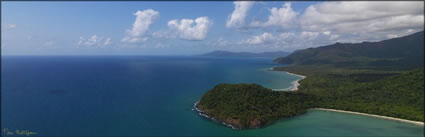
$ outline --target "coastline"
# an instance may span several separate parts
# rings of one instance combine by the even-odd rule
[[[346,113],[361,115],[373,117],[380,118],[384,119],[397,121],[407,123],[416,125],[420,126],[424,126],[424,122],[408,120],[404,119],[397,118],[385,116],[376,115],[374,114],[370,114],[358,112],[341,110],[334,109],[320,108],[309,108],[312,110],[318,110],[335,112]],[[298,91],[299,81],[306,78],[306,76],[301,75],[285,71],[288,74],[297,76],[302,78],[293,82],[293,86],[289,88],[285,89],[273,89],[273,91]],[[276,71],[274,68],[270,68],[271,71]]]
[[[236,127],[229,123],[223,122],[225,121],[220,121],[211,116],[208,116],[204,111],[200,110],[197,106],[199,102],[200,101],[198,101],[194,103],[194,107],[195,108],[191,109],[197,111],[199,115],[209,119],[217,123],[223,124],[224,125],[230,127],[235,130],[236,130],[240,129]]]
[[[285,71],[283,71],[290,75],[293,75],[301,78],[292,82],[292,86],[288,88],[282,89],[271,89],[274,91],[297,91],[299,86],[300,86],[299,81],[304,79],[307,77],[302,75],[301,75]],[[273,68],[275,67],[268,69],[271,71],[278,71]]]
[[[380,118],[384,119],[397,121],[401,122],[408,123],[420,126],[424,126],[424,122],[408,120],[404,119],[397,118],[385,116],[376,115],[374,114],[370,114],[358,112],[349,111],[333,109],[321,108],[310,108],[310,110],[317,110],[326,111],[337,112],[353,114],[368,116],[373,117]]]
[[[373,114],[364,113],[351,111],[342,110],[323,108],[309,108],[306,110],[315,110],[326,111],[335,112],[352,114],[361,115],[372,117],[379,118],[387,120],[391,120],[399,122],[411,124],[424,127],[424,122],[404,119],[386,116],[384,116]],[[200,115],[216,122],[217,123],[222,124],[226,126],[230,127],[235,130],[236,130],[240,129],[229,123],[222,121],[220,121],[211,116],[209,116],[203,111],[199,109],[197,105],[198,105],[199,101],[197,101],[194,105],[194,109],[191,110],[196,110],[199,114]],[[290,75],[293,75],[301,78],[297,80],[292,82],[293,85],[291,87],[284,89],[271,89],[274,91],[296,91],[298,90],[298,86],[300,86],[299,81],[304,79],[307,77],[302,75],[301,75],[285,71],[283,71]],[[272,71],[278,71],[280,70],[275,70],[274,68],[270,68],[267,70]]]

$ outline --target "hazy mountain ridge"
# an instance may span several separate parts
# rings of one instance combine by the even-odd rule
[[[342,67],[361,67],[365,66],[369,67],[373,67],[377,66],[382,67],[396,67],[413,68],[425,65],[424,64],[424,30],[413,34],[402,37],[385,40],[377,42],[348,43],[338,43],[331,45],[314,48],[310,48],[297,51],[288,56],[275,59],[276,62],[284,64],[300,64],[304,65],[319,64],[329,64]]]
[[[197,56],[215,57],[270,57],[274,58],[279,57],[284,57],[289,55],[291,53],[289,52],[284,51],[268,52],[255,53],[249,52],[234,52],[218,50],[216,51],[215,51],[199,55]]]

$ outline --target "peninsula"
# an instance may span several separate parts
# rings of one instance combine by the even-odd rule
[[[277,92],[256,84],[219,84],[204,94],[199,102],[195,104],[195,109],[201,114],[215,121],[236,129],[255,128],[259,128],[270,124],[283,117],[292,117],[306,112],[310,104],[301,100],[311,100],[309,95],[306,95],[302,93],[292,92]]]

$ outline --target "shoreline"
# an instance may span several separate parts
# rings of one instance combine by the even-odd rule
[[[297,91],[299,86],[300,86],[299,81],[304,79],[307,77],[302,75],[301,75],[285,71],[283,71],[290,75],[292,75],[300,77],[301,78],[292,82],[292,86],[288,88],[282,89],[271,89],[274,91]],[[268,69],[271,71],[279,71],[274,69],[274,68],[275,67]]]
[[[388,120],[392,120],[396,121],[401,122],[412,124],[420,126],[424,126],[424,122],[409,120],[397,118],[385,116],[378,115],[372,114],[363,113],[359,112],[349,111],[333,109],[321,108],[311,108],[308,110],[318,110],[325,111],[336,112],[345,113],[361,115],[372,117],[385,119]]]
[[[318,110],[336,112],[345,113],[361,115],[378,118],[389,120],[393,120],[395,121],[407,123],[412,124],[419,126],[424,126],[424,122],[404,119],[392,117],[378,115],[372,114],[363,113],[359,112],[349,111],[333,109],[321,108],[311,108],[308,110]],[[289,91],[294,91],[298,90],[298,86],[300,85],[298,81],[299,81],[306,78],[306,76],[301,75],[285,71],[288,74],[297,76],[302,78],[293,82],[294,86],[286,89],[273,89],[273,91],[288,91],[289,88]],[[270,68],[271,71],[277,71],[273,68]]]
[[[309,108],[306,110],[316,110],[334,112],[344,113],[353,114],[367,116],[372,117],[379,118],[387,120],[391,120],[404,123],[412,124],[418,126],[424,126],[424,122],[404,119],[386,116],[384,116],[373,114],[364,113],[351,111],[342,110],[323,108]],[[198,100],[194,105],[194,109],[191,110],[196,110],[198,113],[200,115],[214,121],[214,122],[223,124],[224,125],[230,127],[235,130],[236,130],[240,129],[232,125],[223,121],[220,121],[211,116],[208,116],[204,111],[200,110],[197,106],[199,102]],[[299,81],[304,79],[307,77],[302,75],[301,75],[285,71],[283,71],[290,75],[292,75],[300,77],[301,78],[297,80],[292,82],[293,85],[291,87],[284,89],[272,89],[272,91],[296,91],[298,90],[298,86],[300,86]],[[272,68],[267,69],[270,71],[279,71]]]
[[[217,123],[224,125],[233,129],[233,130],[237,130],[240,129],[230,124],[223,121],[220,121],[211,116],[208,116],[204,111],[200,110],[197,106],[199,102],[198,100],[197,102],[195,102],[193,107],[195,108],[191,109],[197,111],[199,115],[211,120]]]

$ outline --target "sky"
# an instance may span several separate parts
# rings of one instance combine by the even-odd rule
[[[234,2],[230,1],[186,2],[181,1],[169,2],[120,2],[116,1],[104,2],[97,1],[87,2],[1,2],[1,55],[8,55],[194,55],[219,50],[238,52],[292,51],[313,47],[328,45],[338,42],[347,43],[354,43],[366,41],[378,41],[407,35],[424,30],[424,1],[401,2],[395,1],[378,1],[372,2],[358,1],[325,2],[303,1],[290,2],[280,1],[267,2],[243,1]]]

